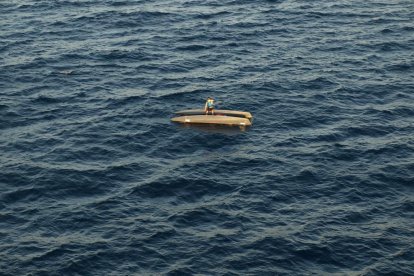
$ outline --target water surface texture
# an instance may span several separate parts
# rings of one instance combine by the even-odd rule
[[[40,1],[17,0],[0,2],[0,275],[389,275],[414,275],[414,2],[410,0],[344,1],[267,0],[178,0],[140,1],[124,0]],[[249,111],[255,116],[253,126],[249,130],[203,129],[178,126],[170,123],[171,113],[181,109],[202,108],[208,95],[215,98],[219,108]]]

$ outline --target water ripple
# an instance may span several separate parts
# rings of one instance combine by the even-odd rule
[[[413,243],[413,156],[413,31],[412,22],[414,6],[410,1],[378,2],[277,0],[173,1],[36,1],[17,0],[12,3],[1,3],[0,58],[0,272],[5,275],[113,275],[178,275],[369,274],[412,275]],[[188,127],[169,123],[172,113],[180,109],[201,108],[207,96],[215,97],[219,108],[251,111],[255,119],[250,129],[212,127]]]

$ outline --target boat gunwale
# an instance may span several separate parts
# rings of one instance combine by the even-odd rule
[[[191,115],[189,116],[181,116],[172,118],[171,121],[175,123],[190,124],[212,124],[217,125],[238,126],[251,126],[251,122],[248,118],[244,118],[232,116],[218,115]],[[217,120],[219,121],[215,121],[211,118],[221,118]],[[195,118],[193,117],[197,117],[195,121],[190,121]],[[226,122],[226,118],[230,119]],[[204,117],[205,121],[202,120]]]

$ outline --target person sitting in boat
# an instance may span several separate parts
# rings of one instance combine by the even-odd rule
[[[214,115],[214,99],[210,97],[209,96],[206,102],[204,110],[205,110],[206,115],[208,115],[211,111],[211,115]]]

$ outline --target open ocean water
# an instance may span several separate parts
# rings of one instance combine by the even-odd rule
[[[414,275],[414,0],[330,1],[284,0],[156,0],[81,0],[14,0],[0,2],[0,275]],[[254,115],[253,126],[247,131],[182,127],[170,123],[172,112],[182,109],[202,108],[208,95],[217,99],[219,108],[249,111]]]

